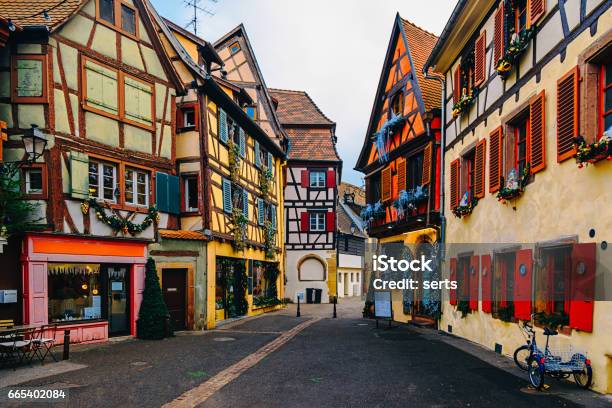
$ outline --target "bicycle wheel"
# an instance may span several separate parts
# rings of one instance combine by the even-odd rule
[[[528,362],[530,355],[530,350],[528,345],[522,345],[515,350],[514,355],[514,360],[517,366],[522,370],[527,371],[529,367],[528,366]]]
[[[573,373],[574,379],[577,385],[582,388],[587,389],[589,388],[592,382],[592,369],[590,365],[585,363],[583,366],[581,371],[579,372],[574,371]]]
[[[544,379],[545,371],[544,364],[540,362],[538,358],[531,357],[528,362],[528,370],[530,382],[533,387],[538,390],[541,390],[544,385]]]

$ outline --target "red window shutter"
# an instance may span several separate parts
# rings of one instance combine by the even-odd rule
[[[406,160],[402,158],[400,158],[397,162],[397,190],[398,192],[406,189],[407,180],[406,177]]]
[[[546,11],[546,0],[531,0],[529,3],[529,10],[530,20],[532,25],[536,23],[538,19],[544,15]]]
[[[450,261],[450,281],[452,282],[457,280],[457,258],[451,258]],[[449,299],[451,305],[456,305],[457,303],[457,290],[455,289],[450,289],[449,293],[450,299],[450,301]]]
[[[459,176],[460,164],[459,159],[457,159],[451,163],[450,168],[450,204],[451,210],[459,205]]]
[[[470,260],[469,279],[470,286],[469,289],[469,306],[470,310],[474,311],[478,311],[478,304],[479,274],[479,256],[472,256]]]
[[[331,232],[335,231],[335,213],[333,212],[327,212],[326,215],[326,230],[327,232]]]
[[[557,161],[561,162],[574,156],[576,152],[574,141],[578,134],[578,104],[579,68],[577,66],[570,71],[557,81]]]
[[[594,293],[595,287],[596,265],[596,243],[583,243],[574,245],[572,251],[570,286],[571,290],[569,319],[570,327],[579,330],[592,333],[593,327]]]
[[[503,130],[501,126],[500,126],[490,134],[489,153],[489,192],[494,193],[500,189],[500,183],[501,171],[503,164],[503,155],[502,144]]]
[[[459,101],[461,94],[461,82],[460,78],[461,76],[460,67],[459,65],[454,72],[453,79],[453,102],[456,103]]]
[[[300,228],[301,232],[308,232],[309,230],[309,215],[308,211],[305,211],[301,213],[301,223]]]
[[[326,180],[326,184],[327,188],[334,188],[336,185],[336,175],[335,170],[329,170],[327,171]]]
[[[541,93],[533,97],[530,101],[529,105],[530,118],[529,122],[530,130],[529,135],[530,137],[528,145],[528,155],[530,162],[531,175],[543,170],[546,166],[545,141],[546,130],[545,119],[545,93],[543,90]]]
[[[530,320],[532,311],[532,249],[524,249],[516,252],[516,258],[514,276],[514,300],[515,318],[522,320]]]
[[[309,186],[309,174],[308,170],[302,170],[301,173],[301,187],[306,188],[310,187]]]
[[[184,116],[183,111],[180,107],[176,109],[176,128],[179,129],[183,128],[184,126]]]
[[[195,130],[198,131],[199,129],[200,122],[199,119],[200,111],[199,107],[199,103],[195,103],[193,104],[194,112]]]
[[[422,176],[422,180],[421,183],[423,187],[431,182],[431,178],[432,156],[432,142],[430,142],[425,148],[423,152]]]
[[[475,45],[475,86],[479,86],[485,81],[486,77],[486,31],[483,31],[477,39]]]
[[[391,200],[392,196],[392,185],[391,168],[390,166],[382,170],[381,175],[381,198],[383,202]]]
[[[498,61],[500,60],[504,53],[504,33],[505,29],[504,25],[505,21],[504,14],[504,2],[502,1],[499,8],[495,11],[494,20],[494,59],[493,63],[496,67]]]
[[[475,198],[483,198],[485,195],[485,170],[486,148],[486,138],[477,143],[475,150],[475,157],[474,190],[474,194]]]
[[[481,270],[482,302],[482,308],[483,312],[491,313],[491,284],[492,280],[491,261],[491,255],[481,255]]]

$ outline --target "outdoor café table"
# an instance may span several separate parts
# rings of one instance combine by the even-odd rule
[[[20,325],[9,328],[4,328],[0,329],[0,359],[1,357],[0,365],[4,365],[5,361],[15,357],[19,358],[18,362],[20,363],[27,359],[31,361],[28,357],[29,350],[32,343],[31,339],[25,339],[24,337],[29,334],[33,335],[36,329],[40,328],[42,325]],[[17,363],[14,366],[15,369]]]

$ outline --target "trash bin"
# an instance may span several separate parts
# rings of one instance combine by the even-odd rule
[[[315,289],[315,296],[314,303],[320,304],[321,303],[322,293],[322,289]]]
[[[306,288],[306,303],[310,304],[314,303],[314,298],[313,294],[314,290],[313,288]]]

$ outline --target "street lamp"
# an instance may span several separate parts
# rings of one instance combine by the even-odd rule
[[[37,125],[31,123],[31,128],[26,131],[22,137],[23,144],[29,161],[34,162],[43,155],[45,149],[47,144],[47,140],[44,134],[40,130]]]

